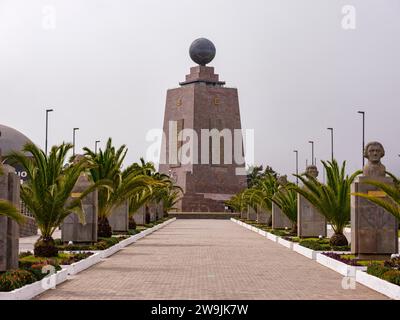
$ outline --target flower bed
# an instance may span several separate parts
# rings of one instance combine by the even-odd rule
[[[21,287],[5,292],[0,292],[0,300],[24,300],[31,299],[36,296],[44,292],[49,289],[53,288],[57,285],[67,280],[68,273],[66,269],[62,269],[53,274],[49,275],[45,275],[39,280],[32,282],[29,281],[24,283],[20,281]],[[16,270],[5,272],[5,274],[22,270],[20,269]]]
[[[356,281],[361,284],[374,290],[389,297],[396,300],[400,300],[400,286],[389,282],[378,277],[370,274],[364,271],[356,271]]]
[[[367,267],[356,262],[352,259],[343,258],[341,254],[330,252],[324,252],[322,253],[317,253],[316,257],[316,261],[321,264],[345,276],[355,277],[357,269],[358,270],[366,271]]]

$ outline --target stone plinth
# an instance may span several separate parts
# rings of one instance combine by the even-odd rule
[[[272,215],[272,213],[271,212],[261,208],[259,208],[257,212],[257,222],[262,224],[266,224],[267,225],[271,223]]]
[[[398,222],[395,217],[382,208],[363,198],[351,195],[351,252],[361,257],[387,256],[398,252]],[[385,195],[375,187],[365,183],[366,180],[373,180],[391,184],[394,183],[390,177],[369,177],[361,176],[356,179],[351,188],[351,193],[364,193],[376,196],[384,197]]]
[[[108,219],[113,232],[128,232],[129,228],[129,201],[125,201],[125,202],[113,210],[112,214],[111,215]]]
[[[326,237],[327,235],[327,223],[325,217],[306,199],[302,196],[298,194],[297,201],[297,219],[298,237],[317,237],[321,236]]]
[[[19,225],[14,221],[4,216],[0,216],[0,271],[4,271],[18,268],[19,237]],[[3,175],[0,175],[0,199],[6,200],[12,203],[16,208],[20,209],[20,178],[17,176],[13,167],[3,164]]]
[[[75,243],[90,243],[97,242],[98,207],[98,196],[97,189],[84,198],[82,201],[83,208],[85,213],[86,224],[82,225],[79,221],[78,217],[74,214],[70,214],[64,221],[61,227],[61,238],[63,242],[67,242],[71,241]],[[77,181],[71,194],[71,200],[72,200],[80,196],[91,184],[86,174],[82,174]]]
[[[149,203],[148,206],[148,212],[150,216],[150,222],[153,222],[157,220],[157,204],[153,203]]]
[[[257,212],[250,206],[248,206],[247,215],[247,220],[251,220],[256,221],[257,219]]]
[[[292,228],[292,223],[290,220],[281,210],[274,202],[272,205],[272,227],[273,229],[277,229]]]
[[[145,218],[146,214],[146,210],[145,206],[141,206],[134,214],[133,217],[137,225],[145,225],[146,223]]]
[[[247,219],[247,211],[244,211],[240,213],[241,220],[242,219]]]
[[[157,205],[157,219],[162,219],[164,216],[164,207],[162,199]]]

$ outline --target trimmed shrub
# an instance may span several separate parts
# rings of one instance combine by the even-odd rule
[[[36,281],[36,278],[34,274],[26,270],[19,269],[17,270],[11,270],[6,272],[1,275],[0,276],[0,291],[6,291],[6,292],[14,290],[19,288],[25,285],[30,284]]]

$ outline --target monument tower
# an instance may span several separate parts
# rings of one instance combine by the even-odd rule
[[[207,39],[201,38],[194,41],[191,46],[189,51],[191,59],[198,65],[190,69],[190,74],[186,76],[186,80],[180,83],[180,87],[168,90],[167,94],[163,128],[164,133],[159,171],[169,175],[184,190],[184,196],[177,206],[179,211],[186,212],[224,212],[224,202],[246,187],[246,180],[238,94],[237,89],[225,87],[225,82],[219,80],[219,76],[214,73],[214,68],[205,66],[214,59],[216,52],[214,44]]]

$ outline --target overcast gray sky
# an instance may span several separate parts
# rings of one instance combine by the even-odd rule
[[[295,171],[294,149],[299,149],[301,169],[305,167],[306,158],[310,159],[311,150],[308,140],[315,140],[315,154],[318,159],[330,158],[330,135],[326,128],[335,127],[335,155],[338,160],[347,160],[351,171],[361,167],[361,116],[356,113],[361,109],[366,111],[366,140],[380,140],[386,148],[384,163],[390,171],[400,174],[399,118],[400,112],[400,18],[400,0],[379,0],[340,1],[336,0],[201,0],[0,0],[0,87],[1,123],[18,129],[39,145],[44,146],[45,122],[45,107],[52,107],[56,110],[50,117],[50,145],[72,140],[72,127],[80,127],[77,137],[77,149],[87,145],[93,148],[95,139],[104,142],[110,135],[117,144],[126,143],[129,148],[127,161],[135,161],[144,155],[149,144],[145,140],[146,131],[162,127],[166,90],[177,86],[194,64],[189,58],[188,48],[193,40],[199,37],[207,37],[215,43],[218,53],[212,64],[229,87],[238,87],[243,128],[255,129],[255,163],[271,165],[278,172],[290,174]],[[350,4],[356,8],[356,29],[342,29],[342,7]]]

